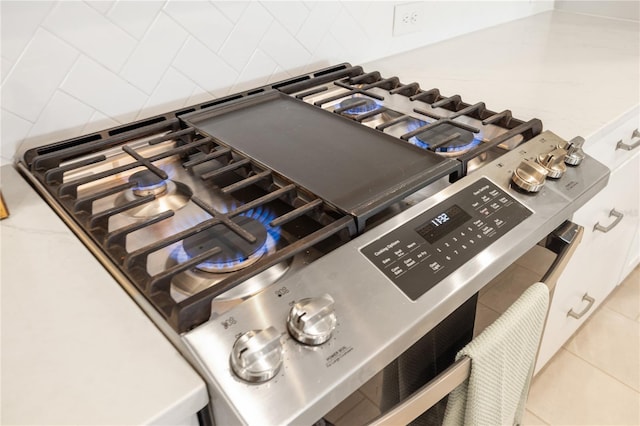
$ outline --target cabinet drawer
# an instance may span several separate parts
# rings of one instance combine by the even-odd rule
[[[634,236],[638,232],[640,197],[640,151],[636,151],[618,167],[612,171],[607,187],[575,213],[573,217],[574,222],[585,227],[585,232],[582,245],[590,247],[594,254],[607,250],[611,253],[615,253],[626,256]],[[623,259],[615,263],[622,265]]]
[[[600,193],[581,208],[574,216],[572,221],[585,227],[583,239],[556,285],[545,329],[536,367],[536,372],[547,362],[589,316],[624,277],[623,273],[630,265],[629,253],[638,237],[639,227],[638,207],[640,202],[640,152],[636,152],[625,162],[612,172],[608,186]],[[572,311],[575,315],[567,315]]]
[[[635,152],[640,151],[640,111],[635,109],[622,118],[598,133],[594,135],[585,142],[584,149],[587,153],[613,170],[633,156]]]

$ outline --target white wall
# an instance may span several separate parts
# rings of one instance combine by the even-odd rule
[[[394,37],[392,30],[394,4],[403,2],[336,2],[138,1],[91,1],[15,2],[2,0],[0,4],[1,24],[1,124],[0,155],[2,164],[11,162],[19,145],[34,146],[72,137],[168,111],[340,62],[360,63],[408,50],[458,35],[552,9],[552,1],[517,1],[425,2],[425,24],[421,32]]]

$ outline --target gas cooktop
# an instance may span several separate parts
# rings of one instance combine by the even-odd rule
[[[378,72],[366,73],[361,68],[343,64],[286,81],[104,131],[30,150],[24,154],[24,165],[93,249],[98,250],[112,271],[133,284],[179,333],[190,329],[229,307],[228,300],[242,300],[281,277],[287,270],[307,264],[416,202],[415,196],[422,191],[433,193],[514,146],[539,134],[542,127],[539,120],[521,121],[512,117],[509,111],[496,113],[486,109],[483,103],[467,104],[458,96],[442,96],[437,89],[422,90],[418,84],[401,84],[397,78],[382,78]]]

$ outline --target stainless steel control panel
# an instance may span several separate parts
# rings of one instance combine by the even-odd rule
[[[415,300],[533,213],[488,179],[482,178],[403,225],[384,235],[360,250],[370,261],[411,299]]]

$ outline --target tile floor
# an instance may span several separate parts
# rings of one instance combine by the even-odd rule
[[[533,381],[522,425],[640,425],[640,265],[613,292],[540,372]],[[497,277],[480,292],[476,318],[476,335],[495,319],[530,285],[539,280],[553,259],[553,255],[544,249],[534,246],[532,256],[524,256]],[[327,415],[326,419],[338,426],[348,426],[365,424],[380,413],[376,403],[378,389],[375,377]]]
[[[621,283],[533,380],[523,425],[640,425],[640,265]]]

